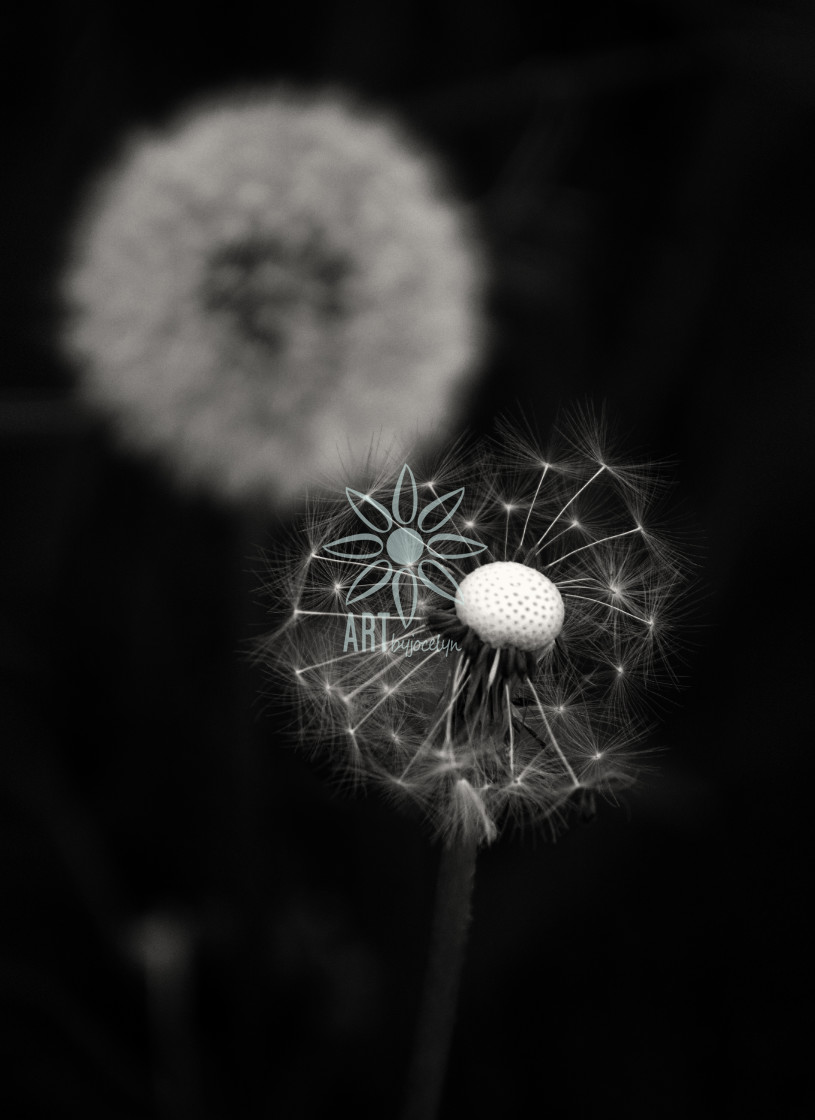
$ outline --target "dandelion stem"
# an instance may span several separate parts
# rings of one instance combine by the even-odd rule
[[[434,1120],[438,1113],[452,1036],[459,987],[471,915],[471,904],[477,849],[477,838],[468,838],[443,847],[439,869],[429,958],[402,1120]]]

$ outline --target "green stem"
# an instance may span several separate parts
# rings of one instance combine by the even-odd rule
[[[471,905],[478,840],[468,839],[443,848],[439,869],[429,958],[402,1120],[433,1120],[437,1115],[442,1093],[455,1016],[458,993],[471,915]]]

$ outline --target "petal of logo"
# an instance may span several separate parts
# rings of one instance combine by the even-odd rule
[[[346,494],[352,511],[369,531],[344,535],[323,546],[324,551],[332,556],[362,564],[362,569],[353,581],[346,594],[346,604],[350,606],[374,595],[390,584],[395,608],[404,629],[413,622],[418,605],[420,585],[455,603],[458,582],[447,561],[474,557],[485,550],[485,544],[455,531],[455,516],[464,497],[464,486],[437,497],[432,483],[427,484],[435,498],[420,511],[418,489],[414,473],[406,462],[392,491],[390,510],[372,495],[346,487]]]

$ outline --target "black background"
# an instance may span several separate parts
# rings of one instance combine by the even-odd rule
[[[4,1115],[203,1116],[396,1116],[426,951],[437,852],[416,819],[370,797],[346,799],[332,795],[320,769],[277,743],[276,714],[257,697],[262,683],[238,652],[265,627],[251,557],[282,528],[177,492],[151,464],[125,455],[71,401],[72,372],[56,350],[54,289],[73,212],[127,128],[156,122],[192,96],[249,82],[341,83],[396,111],[445,156],[459,190],[476,207],[491,252],[493,348],[469,415],[471,432],[487,431],[496,412],[521,405],[544,432],[559,407],[584,397],[607,402],[637,445],[679,460],[679,495],[705,536],[703,587],[685,691],[652,742],[666,748],[650,784],[555,844],[511,837],[483,854],[443,1116],[593,1115],[620,1110],[630,1117],[808,1113],[810,935],[804,918],[812,864],[810,522],[815,341],[815,177],[808,158],[815,146],[815,20],[811,6],[686,2],[544,5],[534,28],[507,2],[365,4],[167,8],[161,17],[131,5],[99,12],[67,5],[11,46],[4,218],[4,363],[0,404],[3,708],[0,800],[2,1046],[9,1068],[0,1085]],[[172,955],[158,982],[148,985],[143,956],[145,921],[163,930]]]

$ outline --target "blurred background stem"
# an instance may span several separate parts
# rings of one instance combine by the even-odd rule
[[[408,1081],[403,1120],[434,1120],[438,1113],[451,1042],[459,988],[471,918],[471,906],[478,840],[468,839],[443,846],[439,868],[429,958]]]

